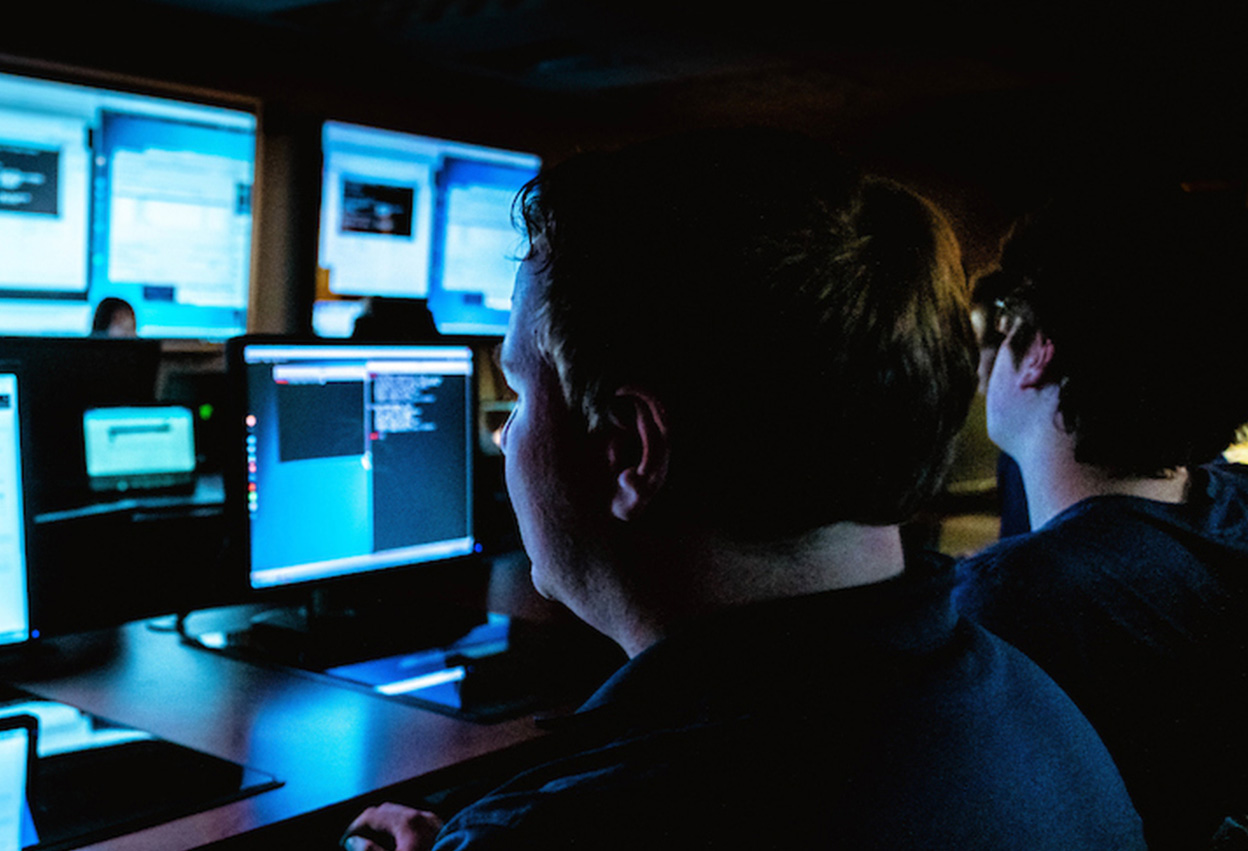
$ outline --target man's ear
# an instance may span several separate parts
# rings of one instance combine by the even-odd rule
[[[615,479],[611,503],[612,514],[622,521],[636,520],[644,512],[667,479],[670,456],[669,425],[666,411],[660,401],[649,391],[627,385],[616,391],[608,412],[607,459]]]
[[[1019,367],[1019,386],[1024,389],[1039,389],[1051,383],[1050,373],[1055,350],[1053,341],[1042,333],[1037,332]]]

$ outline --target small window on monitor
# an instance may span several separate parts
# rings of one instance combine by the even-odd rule
[[[253,184],[256,146],[256,117],[249,111],[23,76],[0,74],[0,257],[0,334],[80,336],[92,334],[98,307],[124,302],[132,309],[138,336],[221,340],[245,332],[250,283]]]
[[[241,338],[231,341],[226,357],[242,398],[245,454],[238,459],[242,495],[235,508],[245,512],[250,585],[254,589],[318,582],[391,568],[470,555],[476,551],[473,524],[473,454],[475,442],[475,390],[472,349],[464,345],[414,345],[311,342],[262,342]]]
[[[321,266],[329,273],[329,291],[338,296],[377,296],[427,300],[440,334],[502,335],[506,329],[512,286],[523,242],[511,219],[513,199],[526,182],[536,175],[542,161],[536,155],[337,122],[325,122],[322,141],[324,158],[319,253]],[[325,322],[323,329],[333,332],[333,326]]]

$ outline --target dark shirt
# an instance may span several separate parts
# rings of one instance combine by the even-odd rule
[[[1176,505],[1125,496],[1100,496],[1078,502],[1034,533],[1003,541],[959,565],[958,607],[1032,657],[1069,693],[1100,733],[1115,758],[1144,822],[1151,849],[1204,848],[1224,817],[1248,811],[1248,568],[1248,480],[1241,466],[1220,464],[1193,470],[1187,503]]]
[[[631,660],[553,734],[565,737],[565,755],[519,776],[452,818],[440,835],[436,849],[540,848],[647,849],[705,848],[970,849],[1143,849],[1139,821],[1102,743],[1063,693],[1025,657],[956,614],[951,600],[952,564],[927,557],[912,562],[902,577],[879,584],[742,607],[690,625]]]

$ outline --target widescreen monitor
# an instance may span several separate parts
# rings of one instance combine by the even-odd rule
[[[502,335],[506,329],[514,277],[525,244],[512,219],[512,203],[522,186],[537,174],[542,160],[533,154],[331,121],[322,128],[323,169],[320,223],[319,265],[328,272],[328,289],[335,297],[384,297],[426,300],[440,333],[450,335]],[[345,311],[319,307],[313,317],[319,334],[340,335],[346,328],[336,321]]]
[[[0,538],[3,564],[14,564],[24,558],[31,638],[83,632],[187,608],[216,598],[217,559],[224,531],[222,498],[202,481],[191,481],[184,470],[193,459],[187,413],[153,401],[161,347],[159,340],[31,337],[0,337],[0,365],[12,364],[18,383],[19,417],[2,407],[0,412],[20,429],[20,443],[12,443],[6,431],[0,445],[21,453],[22,465],[8,464],[0,499],[0,510],[25,514],[24,546],[10,533]],[[17,583],[23,574],[0,569],[0,622],[21,597]],[[8,515],[7,528],[18,528],[16,513]],[[179,579],[169,582],[171,563]]]
[[[231,340],[226,352],[229,374],[241,406],[238,438],[242,448],[227,481],[227,502],[247,517],[241,528],[251,590],[324,582],[411,565],[448,560],[478,552],[473,523],[473,460],[476,437],[476,393],[472,348],[462,344],[416,345],[244,339]]]
[[[168,97],[154,97],[59,80],[0,74],[0,257],[0,335],[84,336],[91,333],[96,309],[104,299],[121,299],[133,308],[139,337],[220,340],[246,332],[252,249],[252,196],[256,150],[256,117],[251,111]]]

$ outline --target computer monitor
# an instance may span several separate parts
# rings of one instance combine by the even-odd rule
[[[471,555],[476,551],[473,523],[473,461],[476,433],[474,362],[471,347],[459,345],[344,344],[232,341],[231,370],[237,370],[245,395],[244,413],[248,583],[254,589],[323,581],[351,575]]]
[[[87,474],[83,428],[84,413],[89,409],[110,406],[154,403],[161,355],[161,342],[150,339],[66,338],[40,337],[0,337],[0,359],[21,364],[25,385],[25,400],[30,421],[39,427],[31,433],[28,447],[31,463],[28,483],[29,509],[37,514],[79,507],[96,499]]]
[[[196,461],[194,419],[190,409],[180,405],[114,405],[86,409],[83,414],[83,435],[87,476],[91,490],[106,493],[150,493],[194,488]]]
[[[25,461],[20,500],[29,523],[25,551],[32,629],[44,637],[78,633],[209,604],[226,593],[217,577],[217,562],[224,535],[224,510],[219,477],[215,490],[196,473],[192,483],[182,470],[189,458],[185,450],[176,465],[168,452],[155,452],[162,436],[172,445],[175,425],[165,434],[161,424],[144,419],[161,408],[153,401],[162,342],[142,339],[0,337],[0,362],[16,364],[23,420],[21,451]],[[119,416],[127,409],[145,412],[127,423],[113,419],[114,449],[135,451],[102,460],[94,454],[88,466],[85,427],[105,422],[109,412]],[[152,464],[157,461],[180,469],[157,473]]]
[[[233,408],[225,478],[232,561],[242,565],[240,595],[291,605],[251,627],[250,644],[265,633],[279,633],[282,641],[305,642],[318,648],[295,656],[349,659],[376,651],[382,644],[411,642],[419,630],[444,615],[458,621],[485,619],[484,600],[474,612],[452,612],[437,592],[419,597],[392,593],[397,583],[477,581],[481,549],[474,524],[477,389],[472,347],[459,340],[427,345],[241,337],[227,344],[227,369]],[[419,606],[434,612],[427,617],[412,616]],[[377,607],[398,606],[383,614]]]
[[[13,715],[0,716],[0,802],[0,841],[3,848],[22,849],[37,845],[41,841],[33,819],[31,803],[35,770],[39,724],[37,716],[21,713]]]
[[[38,636],[38,629],[32,625],[28,587],[28,552],[31,524],[25,489],[26,485],[24,447],[28,437],[28,424],[22,414],[24,407],[24,386],[20,386],[16,365],[0,362],[0,645],[20,644]]]
[[[502,336],[506,329],[514,278],[524,244],[512,220],[512,204],[520,188],[538,173],[542,160],[533,154],[331,121],[323,126],[323,172],[320,223],[319,263],[328,273],[328,291],[339,298],[375,296],[425,300],[441,334]],[[317,308],[318,333],[334,334],[341,330],[342,309]]]
[[[573,695],[579,703],[618,663],[618,651],[577,630],[575,637],[488,610],[494,540],[477,526],[476,455],[479,450],[475,338],[448,338],[430,343],[375,343],[362,341],[243,337],[227,343],[227,376],[234,401],[229,416],[235,424],[226,458],[226,506],[242,598],[263,610],[237,629],[198,631],[184,627],[183,638],[193,645],[253,661],[292,666],[334,682],[466,718],[483,720],[510,717]]]
[[[92,333],[98,306],[124,300],[134,311],[137,334],[144,337],[220,340],[245,332],[250,285],[253,186],[256,152],[256,115],[251,111],[173,97],[155,97],[76,82],[0,73],[0,257],[0,335],[85,336]]]

